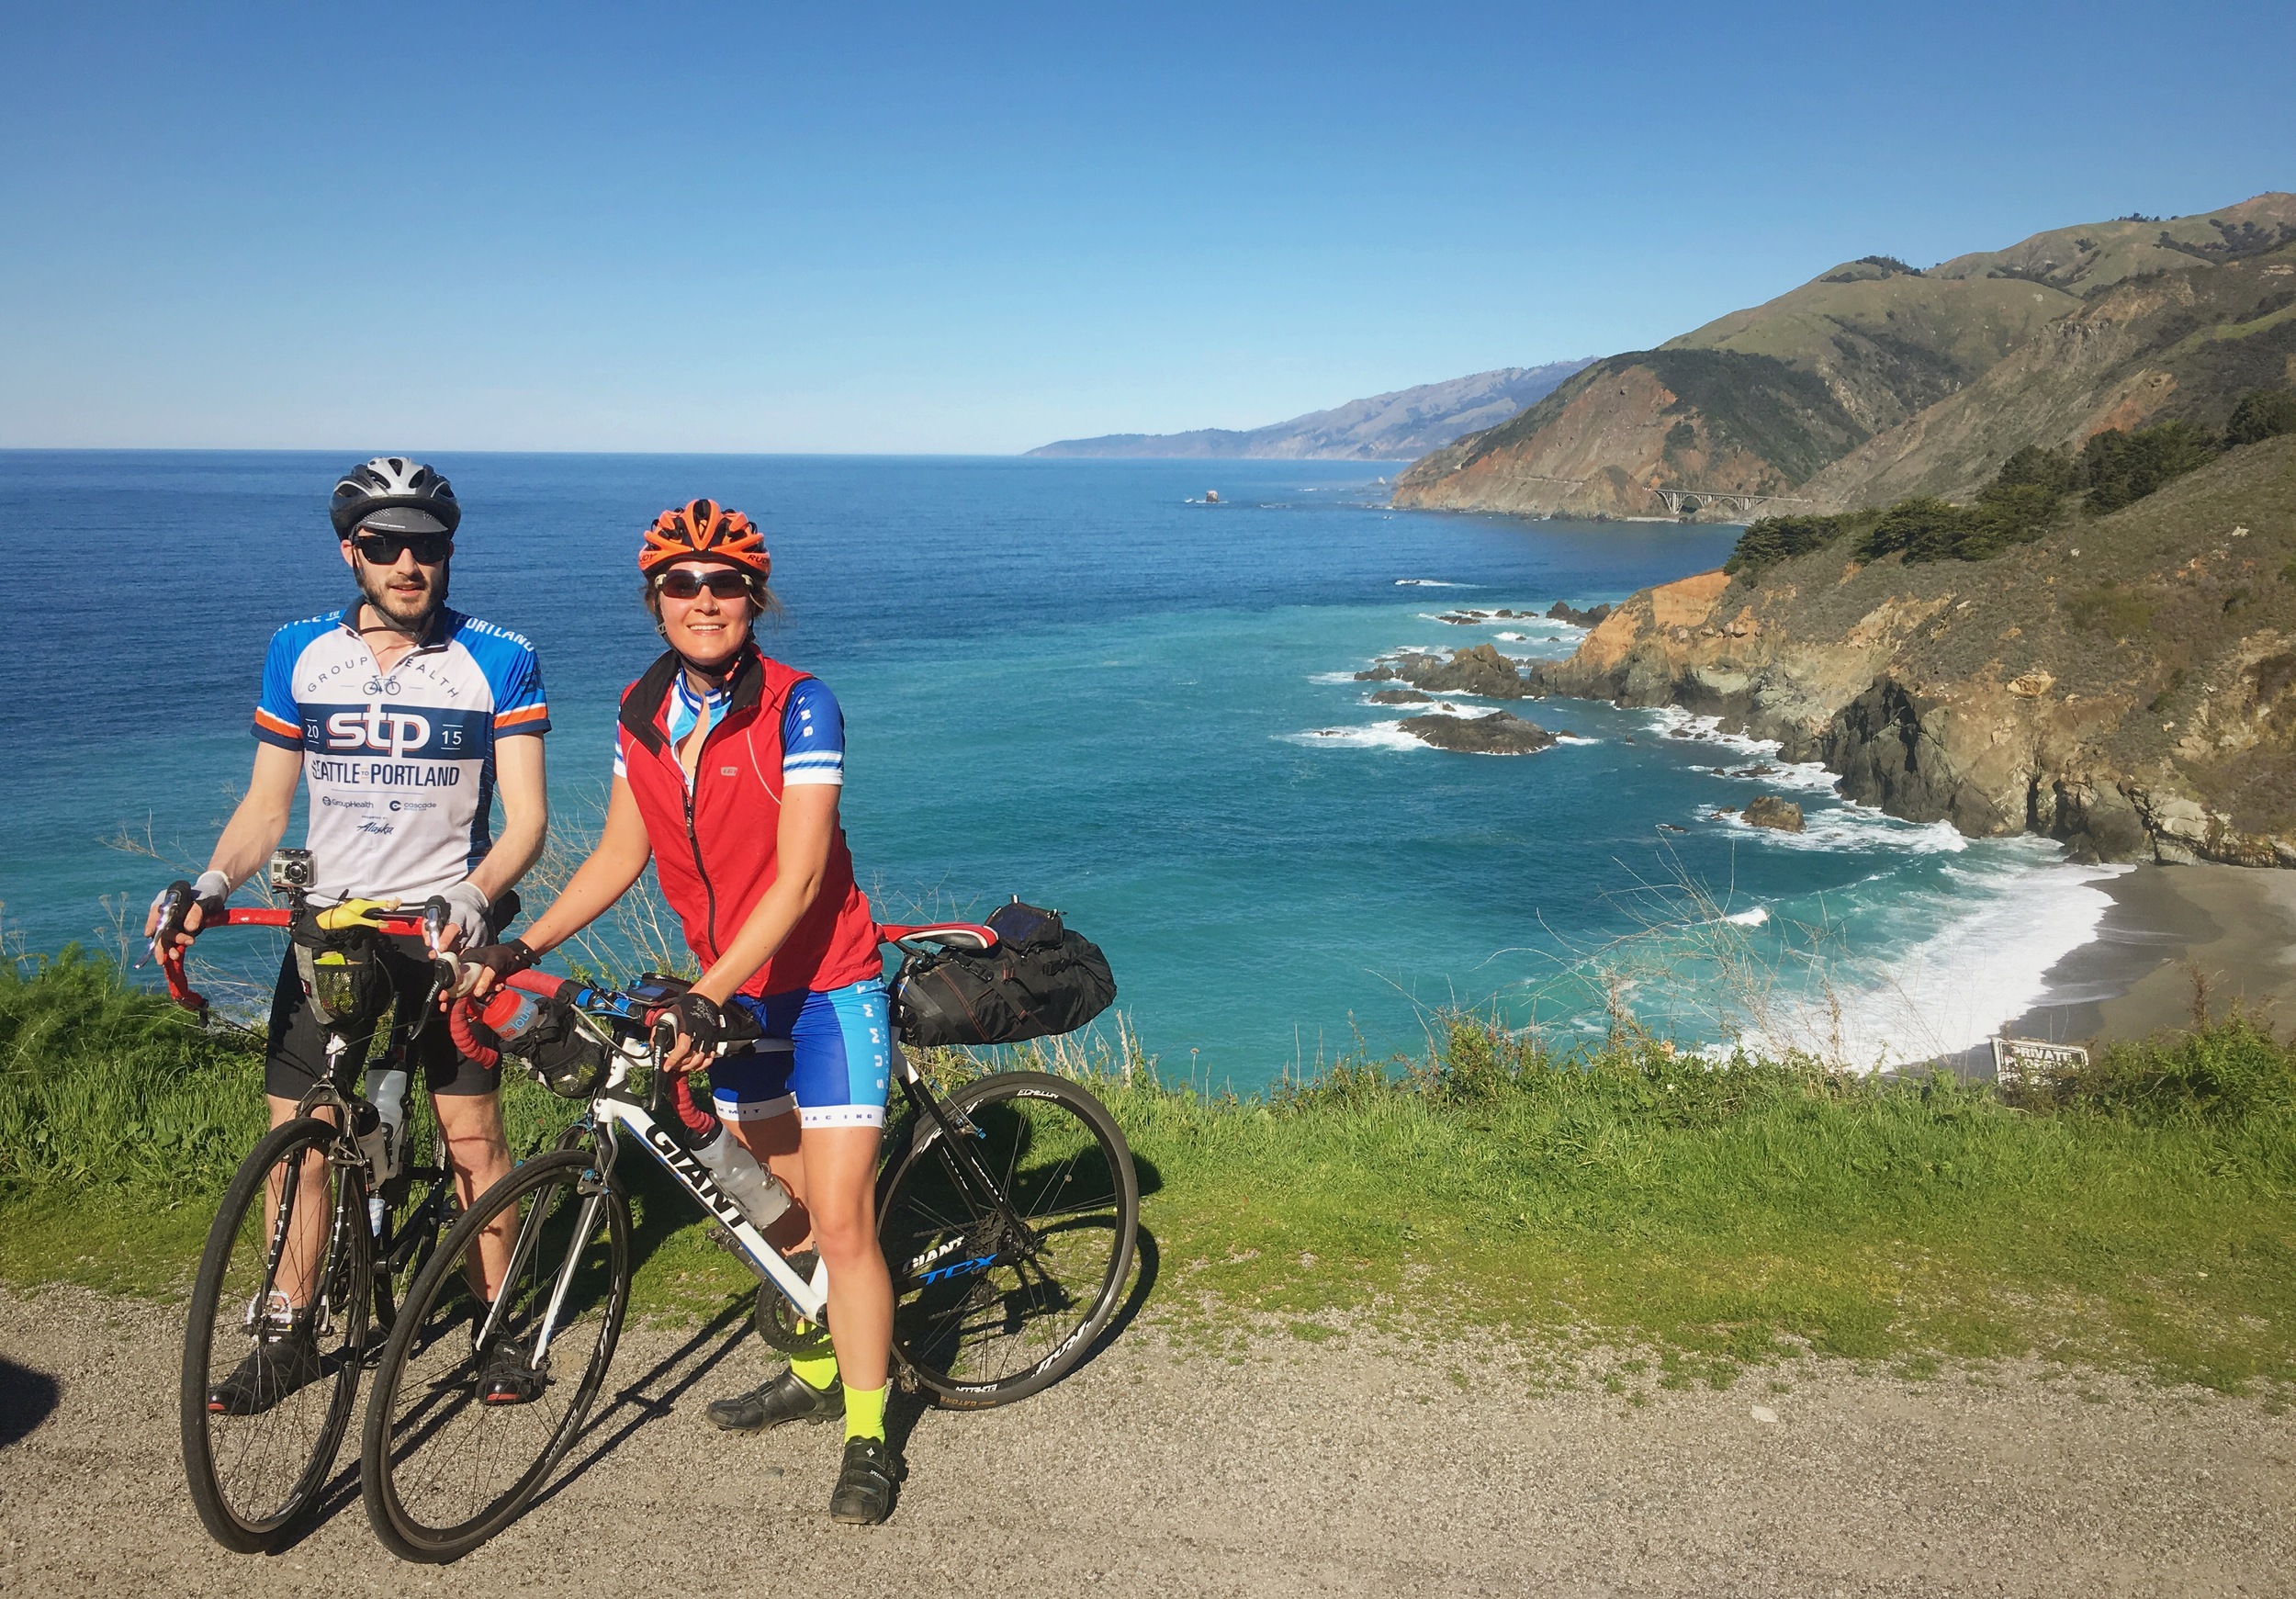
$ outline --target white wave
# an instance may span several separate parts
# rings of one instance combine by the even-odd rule
[[[1748,910],[1724,916],[1717,919],[1724,923],[1748,927],[1758,927],[1766,924],[1770,918],[1770,913],[1767,907],[1759,906]]]
[[[1750,1050],[1804,1049],[1863,1070],[1914,1064],[1975,1047],[2003,1026],[2050,997],[2045,975],[2065,955],[2092,940],[2112,900],[2099,885],[2128,867],[2075,866],[2053,860],[2056,847],[2038,839],[1995,843],[1985,862],[1946,868],[1953,891],[1920,896],[1898,907],[1906,918],[1931,919],[1937,929],[1885,959],[1852,957],[1814,967],[1819,989],[1775,1007],[1765,1026],[1744,1040]]]
[[[1435,748],[1403,729],[1400,718],[1353,726],[1313,729],[1277,736],[1284,741],[1307,747],[1417,750],[1431,750]],[[1480,720],[1505,713],[1495,707],[1477,715],[1478,707],[1464,706],[1444,700],[1410,707],[1411,715],[1448,714],[1469,720]],[[1557,744],[1594,743],[1598,740],[1566,735],[1557,735]],[[1514,754],[1536,751],[1509,752],[1491,751],[1455,752],[1446,750],[1442,753]]]
[[[1403,731],[1399,719],[1348,726],[1320,728],[1279,736],[1283,740],[1307,747],[1421,750],[1430,748],[1414,736]]]
[[[1394,580],[1396,586],[1455,588],[1475,589],[1478,585],[1443,580],[1415,578]]]
[[[1512,642],[1529,642],[1528,636],[1520,633],[1510,631],[1503,631],[1496,634],[1495,637],[1500,641]]]
[[[1908,854],[1956,854],[1967,850],[1971,841],[1946,822],[1918,824],[1891,817],[1876,809],[1845,804],[1828,807],[1811,806],[1804,808],[1805,827],[1799,833],[1752,826],[1739,814],[1722,814],[1719,807],[1705,806],[1697,813],[1703,819],[1716,821],[1780,848],[1830,852],[1889,851]]]
[[[1772,771],[1752,780],[1779,787],[1833,794],[1840,780],[1819,762],[1787,762],[1778,759],[1779,741],[1722,731],[1716,715],[1695,715],[1676,706],[1662,706],[1645,713],[1649,727],[1669,739],[1692,749],[1718,748],[1748,759],[1748,764],[1770,766]],[[1728,767],[1703,766],[1698,769],[1727,776],[1740,775]]]
[[[1309,675],[1308,681],[1320,684],[1351,684],[1360,681],[1353,670],[1340,670]]]

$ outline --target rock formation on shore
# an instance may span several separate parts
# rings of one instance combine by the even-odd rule
[[[1787,759],[1825,762],[1846,797],[1917,822],[1944,819],[1975,837],[2038,831],[2105,859],[2296,865],[2296,434],[2238,447],[2132,505],[2100,517],[2078,512],[2041,538],[1986,559],[1907,562],[1901,553],[1861,561],[1857,550],[1832,544],[1752,571],[1707,573],[1638,592],[1589,635],[1570,659],[1534,670],[1535,691],[1716,714],[1728,728],[1779,741]]]
[[[1493,754],[1525,754],[1549,748],[1558,741],[1555,736],[1538,726],[1502,710],[1476,716],[1435,713],[1406,718],[1399,725],[1404,731],[1436,748],[1458,752]]]

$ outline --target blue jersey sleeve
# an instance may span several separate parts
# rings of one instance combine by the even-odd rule
[[[293,690],[294,667],[309,635],[308,624],[290,624],[276,631],[267,648],[259,697],[253,712],[253,735],[258,740],[298,752],[304,746],[301,713]]]
[[[806,678],[793,685],[784,713],[782,726],[784,787],[811,784],[842,785],[845,741],[841,711],[832,693],[818,679]]]
[[[456,637],[480,667],[493,701],[492,734],[495,738],[517,735],[540,735],[549,731],[550,724],[537,651],[523,636],[472,618],[461,618]]]

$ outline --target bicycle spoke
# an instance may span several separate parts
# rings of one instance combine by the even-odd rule
[[[330,1469],[355,1401],[365,1328],[368,1261],[366,1210],[359,1188],[329,1157],[334,1133],[323,1122],[289,1123],[265,1137],[228,1190],[195,1287],[182,1393],[186,1463],[195,1503],[210,1531],[233,1548],[258,1548],[313,1503]]]
[[[1085,1347],[1081,1334],[1104,1323],[1130,1263],[1137,1201],[1127,1151],[1095,1100],[1075,1086],[1030,1074],[985,1079],[960,1096],[960,1107],[979,1132],[958,1150],[945,1135],[911,1151],[891,1188],[881,1230],[896,1278],[896,1343],[906,1363],[929,1384],[974,1402],[992,1402],[1056,1377]]]

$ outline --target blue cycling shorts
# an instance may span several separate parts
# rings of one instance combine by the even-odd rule
[[[832,991],[798,990],[755,998],[738,995],[734,1000],[760,1022],[765,1038],[749,1051],[722,1057],[710,1070],[715,1107],[722,1120],[759,1121],[796,1110],[804,1126],[883,1126],[894,1053],[887,990],[883,981],[873,978]]]

